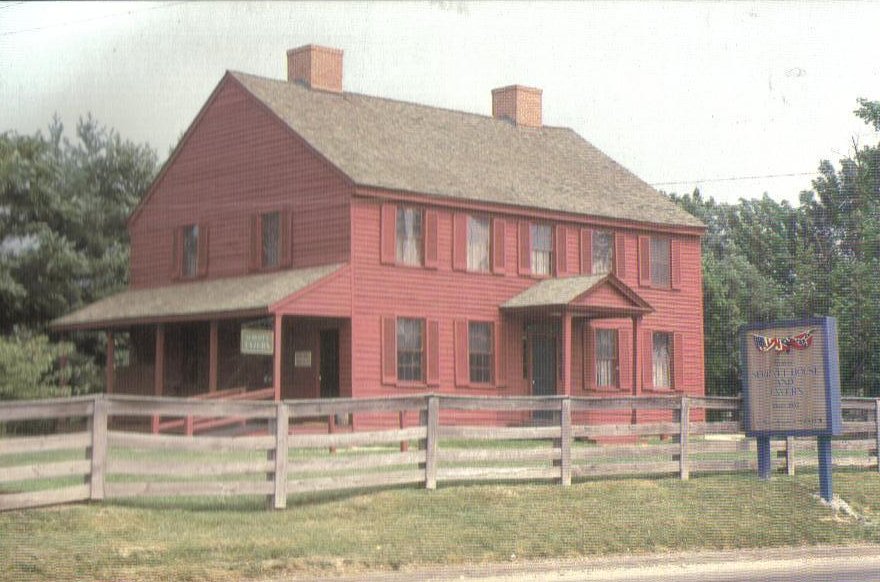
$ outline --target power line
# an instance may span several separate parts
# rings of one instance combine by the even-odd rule
[[[781,174],[746,176],[741,176],[718,178],[709,178],[680,181],[656,182],[649,184],[652,186],[675,185],[682,185],[698,183],[716,182],[739,181],[759,179],[790,177],[813,176],[819,173],[817,170],[812,172],[791,173]]]
[[[0,5],[0,10],[2,10],[13,7],[17,5],[24,4],[24,0],[20,1],[7,3],[1,6]]]
[[[9,36],[22,33],[33,32],[70,25],[86,23],[119,16],[129,16],[138,13],[154,10],[167,8],[186,3],[185,1],[177,1],[141,9],[130,10],[126,12],[119,12],[86,19],[56,23],[44,26],[8,31],[0,33],[0,37]],[[5,5],[3,8],[10,7]]]

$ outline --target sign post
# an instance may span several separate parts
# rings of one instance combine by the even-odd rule
[[[772,464],[770,440],[774,437],[805,436],[816,436],[818,440],[819,475],[821,496],[829,502],[832,497],[832,477],[831,436],[840,434],[842,428],[836,318],[828,317],[748,325],[741,329],[740,340],[743,377],[744,414],[743,421],[746,435],[757,439],[758,453],[758,474],[761,479],[770,479]]]

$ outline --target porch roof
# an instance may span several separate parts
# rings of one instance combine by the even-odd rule
[[[344,265],[335,264],[323,266],[239,277],[216,279],[176,284],[156,288],[130,289],[107,297],[51,322],[50,327],[57,330],[92,329],[161,321],[192,320],[207,316],[221,316],[256,315],[268,313],[272,305],[338,271]]]
[[[613,274],[587,275],[547,279],[539,282],[502,304],[501,308],[507,310],[541,310],[549,308],[563,308],[572,311],[599,311],[622,315],[637,315],[652,312],[653,308],[641,297]]]

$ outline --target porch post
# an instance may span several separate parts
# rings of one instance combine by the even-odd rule
[[[156,325],[155,340],[155,355],[154,378],[154,395],[158,397],[163,395],[164,389],[165,365],[165,325],[160,323]],[[152,431],[154,434],[159,432],[159,416],[155,414],[152,418]]]
[[[106,334],[107,338],[105,367],[106,389],[106,394],[111,394],[114,392],[115,374],[115,341],[113,331],[107,331]]]
[[[571,380],[572,330],[572,314],[566,310],[562,315],[562,394],[570,397],[572,384]]]
[[[282,339],[282,314],[275,314],[274,319],[274,339],[273,362],[273,378],[274,400],[281,401],[281,365],[282,361],[281,357]]]
[[[632,364],[632,393],[634,396],[639,394],[639,365],[638,367],[639,357],[638,346],[639,344],[638,339],[640,335],[640,326],[641,316],[632,316],[632,355],[633,359]]]
[[[218,385],[218,320],[210,320],[209,339],[209,373],[208,388],[209,392],[216,392]]]
[[[639,353],[638,349],[639,341],[641,316],[634,316],[632,319],[632,353],[633,357],[632,368],[632,392],[633,396],[639,395]],[[637,421],[637,413],[634,407],[631,414],[631,421],[634,425]]]

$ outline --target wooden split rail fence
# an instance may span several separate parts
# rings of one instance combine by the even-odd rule
[[[686,480],[691,473],[751,470],[755,469],[755,441],[743,438],[739,421],[740,399],[712,397],[598,398],[544,397],[469,397],[433,394],[406,397],[283,401],[205,400],[106,395],[0,404],[0,511],[104,498],[255,495],[265,496],[270,508],[285,508],[289,495],[337,490],[417,484],[433,490],[439,482],[553,480],[567,486],[576,478],[616,475],[676,475]],[[880,400],[844,399],[845,436],[835,440],[835,465],[877,466],[877,451],[880,444]],[[181,418],[189,425],[202,419],[232,419],[250,425],[246,436],[154,434],[108,429],[108,418]],[[815,442],[791,439],[774,441],[774,448],[790,475],[797,465],[815,464]],[[15,437],[13,428],[23,422],[60,420],[57,433]],[[304,421],[344,418],[355,424],[350,432],[319,434]],[[403,418],[419,419],[408,427]],[[728,420],[704,421],[719,415]],[[615,414],[622,421],[610,423]]]

